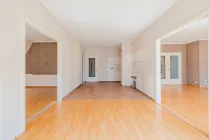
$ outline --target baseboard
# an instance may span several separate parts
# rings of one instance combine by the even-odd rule
[[[120,85],[123,87],[133,87],[130,85]]]
[[[189,84],[183,84],[183,86],[189,86],[199,88],[204,88],[208,89],[208,86],[201,86]]]
[[[156,103],[156,100],[152,98],[140,90],[136,88],[134,88],[146,96],[154,102]]]
[[[66,98],[73,92],[81,86],[83,85],[81,84],[79,85],[73,90],[68,94],[62,98],[62,100],[66,100],[64,99]]]
[[[200,86],[200,88],[203,88],[208,89],[208,86]]]
[[[79,87],[83,85],[81,84],[79,85],[74,89],[80,88]]]
[[[26,88],[57,88],[57,86],[26,86]]]
[[[117,83],[122,81],[98,81],[98,82],[103,83],[113,83],[111,82],[116,83],[117,82]]]

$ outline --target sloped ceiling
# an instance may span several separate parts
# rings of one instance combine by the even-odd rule
[[[26,24],[26,39],[27,41],[36,42],[52,42],[55,41],[50,38],[42,34],[33,28],[29,25]]]

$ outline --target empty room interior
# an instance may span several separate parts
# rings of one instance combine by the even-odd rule
[[[210,47],[209,42],[210,24],[209,20],[210,14],[210,0],[158,0],[103,0],[99,1],[95,0],[86,1],[74,0],[7,0],[1,2],[0,7],[1,24],[0,29],[0,62],[1,66],[0,73],[0,140],[121,140],[207,140],[210,136],[210,104],[209,100],[210,60]]]

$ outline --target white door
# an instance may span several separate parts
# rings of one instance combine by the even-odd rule
[[[182,62],[181,53],[162,53],[161,56],[161,83],[164,85],[178,84],[182,84]]]
[[[87,62],[88,66],[88,71],[87,75],[88,77],[87,82],[97,82],[98,81],[98,77],[96,76],[98,76],[97,67],[97,57],[88,57],[87,61],[89,62]]]

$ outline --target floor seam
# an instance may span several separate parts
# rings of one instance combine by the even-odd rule
[[[53,105],[56,104],[56,101],[53,102],[46,106],[41,110],[27,119],[26,122],[26,124],[30,123],[30,122],[43,113]]]
[[[196,130],[200,133],[208,138],[209,138],[208,135],[207,135],[203,133],[198,129],[183,119],[178,116],[174,113],[165,107],[163,106],[165,105],[162,105],[158,104],[168,112],[174,116],[178,119],[184,122]]]

